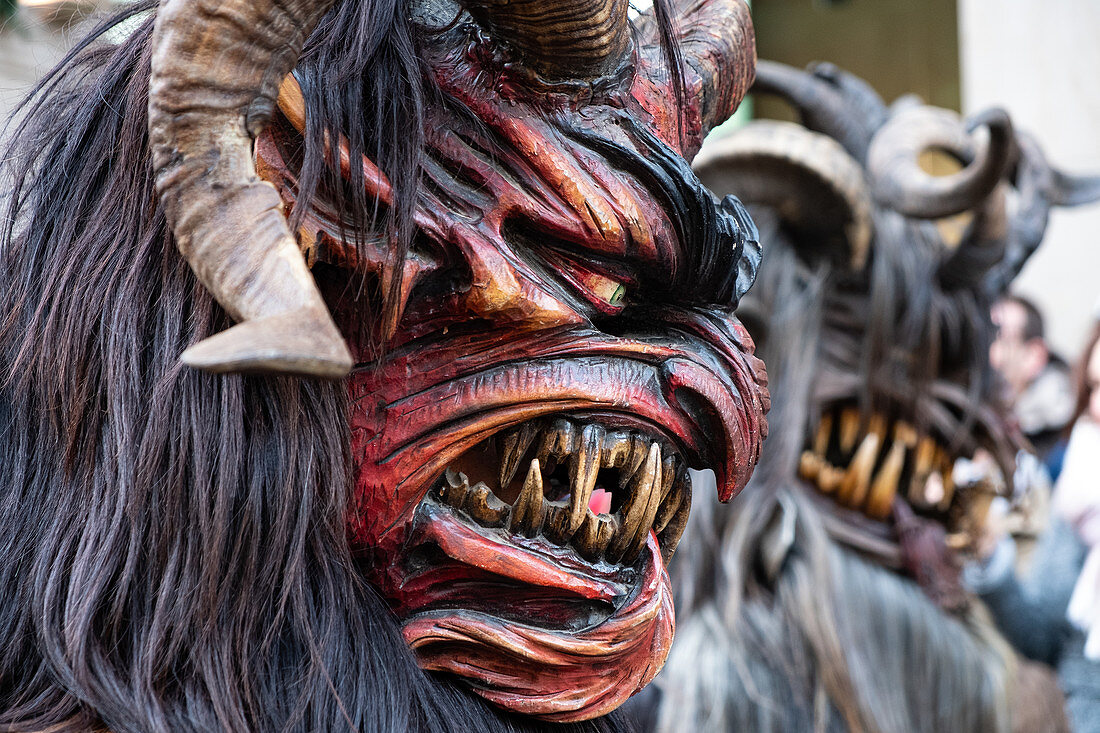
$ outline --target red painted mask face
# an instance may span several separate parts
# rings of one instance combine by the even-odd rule
[[[417,235],[403,271],[401,319],[380,360],[351,342],[358,365],[349,379],[355,501],[348,532],[371,578],[403,622],[405,636],[426,668],[459,675],[480,695],[511,710],[559,721],[587,719],[612,710],[651,679],[663,664],[675,625],[665,563],[675,547],[691,504],[689,468],[715,470],[722,501],[743,487],[757,458],[768,404],[765,373],[732,309],[754,276],[759,256],[754,227],[736,199],[717,200],[696,180],[687,163],[708,128],[731,112],[751,75],[752,53],[746,14],[740,3],[704,3],[679,20],[687,70],[683,140],[676,127],[675,100],[650,23],[614,73],[593,81],[548,84],[510,60],[468,15],[437,37],[431,65],[441,98],[426,111],[427,146],[416,214]],[[286,152],[297,133],[286,123],[257,141],[261,168],[292,203],[295,187]],[[333,235],[337,228],[314,214],[303,224],[316,260],[346,267],[359,255]],[[333,313],[345,334],[356,332],[357,303],[333,296]],[[389,186],[364,160],[371,191],[385,202]],[[385,254],[380,250],[367,266],[379,269]],[[725,77],[707,74],[729,63]]]

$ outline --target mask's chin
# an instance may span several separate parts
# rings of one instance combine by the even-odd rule
[[[664,561],[676,545],[690,509],[690,480],[685,463],[666,442],[635,429],[559,418],[534,420],[491,438],[452,462],[416,508],[397,582],[396,609],[405,620],[404,635],[425,668],[458,674],[480,695],[507,709],[553,721],[583,720],[609,712],[650,681],[663,664],[673,633],[673,608]]]

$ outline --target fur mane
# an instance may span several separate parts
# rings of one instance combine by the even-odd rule
[[[343,385],[284,378],[208,375],[179,365],[183,348],[228,326],[227,317],[194,278],[172,242],[154,192],[145,131],[152,1],[143,0],[98,26],[36,90],[0,161],[4,229],[0,235],[0,730],[109,729],[114,731],[311,730],[616,730],[613,718],[553,727],[503,713],[417,666],[390,612],[359,573],[345,536],[350,464],[346,393]],[[311,37],[302,64],[335,71],[342,80],[373,68],[363,85],[334,83],[308,102],[318,125],[306,135],[305,158],[319,158],[325,128],[348,134],[353,151],[374,155],[400,192],[414,190],[419,140],[391,120],[417,113],[423,98],[412,35],[397,0],[340,4]],[[139,25],[115,46],[95,40],[127,19]],[[352,222],[379,222],[370,202],[351,199]],[[324,167],[303,174],[304,186],[324,187]],[[371,132],[392,129],[392,136],[366,148]],[[374,118],[356,134],[355,121]]]
[[[827,537],[819,511],[798,486],[791,486],[770,494],[753,485],[737,500],[743,502],[735,520],[723,525],[705,506],[689,530],[699,545],[705,528],[718,533],[711,548],[731,571],[723,573],[721,588],[683,615],[666,667],[654,683],[661,693],[655,729],[663,733],[687,729],[759,731],[765,733],[810,730],[837,732],[928,733],[950,730],[1008,732],[1011,667],[1004,642],[978,616],[949,617],[937,608],[914,583],[859,557]],[[773,537],[754,526],[756,517],[772,517],[780,500],[796,513],[795,537],[781,572],[772,579],[762,568]]]

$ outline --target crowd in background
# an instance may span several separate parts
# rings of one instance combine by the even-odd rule
[[[1024,572],[1008,522],[1001,513],[992,512],[979,551],[979,560],[965,570],[970,587],[983,599],[1006,638],[1026,657],[1052,666],[1057,670],[1075,732],[1100,732],[1100,388],[1100,318],[1073,368],[1051,351],[1045,339],[1042,315],[1030,301],[1013,295],[998,302],[991,313],[999,332],[990,352],[991,365],[1000,373],[1007,400],[1054,486],[1047,502],[1043,496],[1049,483],[1032,482],[1015,503],[1039,514],[1019,535],[1038,534]],[[1015,538],[1027,542],[1026,535]]]

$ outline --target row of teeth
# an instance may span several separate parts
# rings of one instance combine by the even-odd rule
[[[500,486],[508,486],[525,460],[527,466],[520,493],[509,507],[481,480],[472,486],[465,474],[447,469],[438,495],[444,503],[461,510],[482,526],[504,528],[515,534],[531,537],[540,534],[554,544],[573,547],[583,557],[594,562],[601,559],[614,563],[631,563],[642,552],[651,529],[656,532],[663,556],[668,561],[682,533],[690,510],[690,476],[679,457],[649,438],[628,432],[607,430],[593,423],[582,427],[562,418],[548,423],[528,423],[504,435],[501,441]],[[618,470],[617,487],[602,487],[623,497],[620,507],[612,513],[594,514],[589,507],[601,468]],[[549,476],[558,464],[568,465],[569,495],[561,500],[548,500],[544,492]],[[536,447],[533,458],[526,459],[532,446]]]
[[[839,412],[834,441],[834,416],[827,412],[821,419],[811,448],[804,451],[800,457],[799,473],[802,478],[813,483],[822,493],[833,494],[839,504],[862,511],[876,520],[888,517],[900,487],[906,467],[910,468],[906,497],[910,504],[921,509],[947,510],[954,496],[953,461],[947,451],[930,436],[920,436],[912,426],[902,420],[893,423],[892,442],[886,447],[889,421],[876,413],[867,422],[867,430],[861,434],[861,414],[854,408],[847,408]],[[826,459],[833,444],[847,460],[847,468],[838,467]]]

